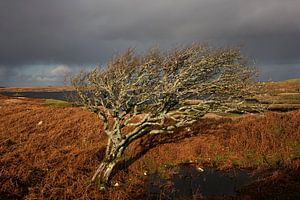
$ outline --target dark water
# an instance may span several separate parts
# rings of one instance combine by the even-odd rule
[[[148,195],[149,199],[157,199],[161,198],[166,199],[182,199],[180,198],[189,199],[196,198],[219,197],[232,197],[236,196],[236,192],[243,187],[253,182],[258,179],[258,175],[251,175],[249,172],[241,170],[233,170],[226,172],[213,170],[215,169],[205,168],[203,172],[200,171],[195,167],[188,165],[184,165],[180,166],[178,172],[169,179],[164,179],[158,174],[152,174],[149,178],[145,185]]]
[[[64,100],[69,101],[67,100],[71,100],[75,95],[75,92],[71,91],[66,91],[62,92],[1,92],[0,94],[6,96],[24,97],[33,98],[51,99]]]

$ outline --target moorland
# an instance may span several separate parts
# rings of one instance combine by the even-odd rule
[[[95,184],[91,184],[90,180],[98,164],[103,159],[107,137],[103,133],[102,124],[95,115],[82,108],[74,106],[70,103],[55,100],[0,96],[0,199],[170,199],[174,198],[187,199],[300,199],[300,182],[300,79],[278,82],[263,83],[268,93],[256,99],[269,107],[267,112],[250,114],[230,113],[223,115],[212,113],[206,115],[190,127],[177,130],[171,137],[167,135],[150,136],[140,139],[132,144],[124,156],[124,161],[113,174],[110,187],[104,192],[100,191]],[[238,189],[234,195],[224,196],[205,196],[203,191],[191,187],[185,196],[178,196],[176,185],[172,182],[174,175],[178,174],[182,166],[189,166],[199,170],[199,174],[206,170],[213,169],[222,172],[243,170],[262,176]],[[55,91],[71,91],[69,87],[37,87],[33,88],[1,88],[0,93],[7,91],[13,92],[32,91],[40,92]],[[214,188],[221,187],[215,184]]]

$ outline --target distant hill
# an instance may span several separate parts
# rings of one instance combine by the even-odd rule
[[[300,93],[300,78],[296,79],[290,79],[283,81],[269,82],[265,82],[267,89],[272,91],[276,93]]]
[[[31,87],[0,87],[0,92],[52,92],[69,91],[73,91],[74,89],[73,87],[69,86],[33,86]]]

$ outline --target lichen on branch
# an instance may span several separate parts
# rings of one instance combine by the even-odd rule
[[[99,167],[92,180],[100,178],[102,182],[107,182],[113,167],[120,160],[121,156],[131,142],[147,134],[156,134],[171,133],[177,128],[191,124],[208,112],[225,112],[242,107],[244,100],[257,93],[257,85],[254,80],[256,70],[247,63],[237,48],[221,48],[217,49],[197,43],[191,45],[178,47],[162,53],[158,48],[154,48],[141,55],[135,53],[134,49],[129,49],[124,53],[113,58],[104,66],[99,67],[89,72],[82,72],[72,78],[72,83],[78,94],[78,103],[84,106],[98,115],[103,122],[105,132],[108,137],[105,159]],[[186,101],[194,101],[187,105]],[[109,169],[104,167],[109,165]]]

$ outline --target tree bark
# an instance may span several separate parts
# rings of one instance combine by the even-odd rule
[[[119,146],[113,144],[112,140],[109,139],[108,144],[106,151],[106,154],[104,158],[98,167],[96,171],[93,176],[91,181],[99,183],[102,187],[105,187],[109,182],[110,177],[113,170],[120,160],[121,156],[123,155],[124,149],[125,148],[116,148]]]
[[[117,159],[112,161],[103,160],[97,169],[95,173],[92,178],[92,181],[98,181],[101,185],[105,186],[109,181],[109,179],[113,169],[117,163]]]

